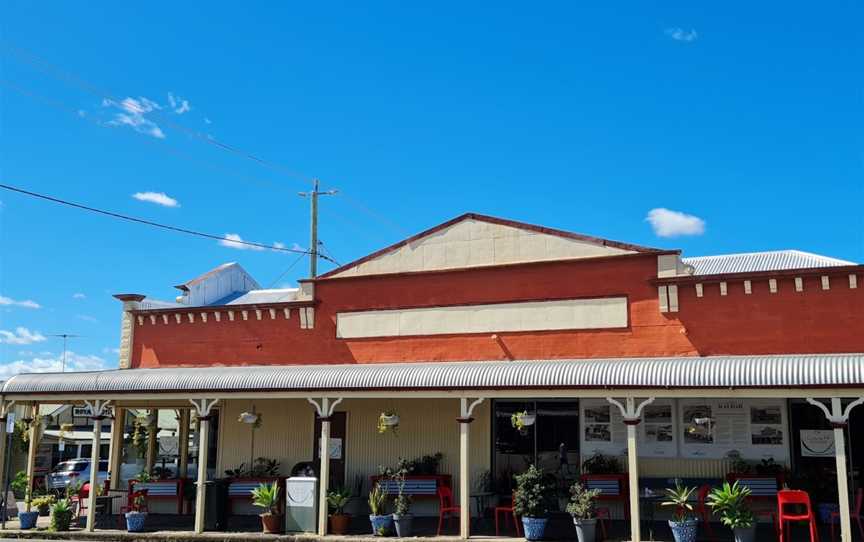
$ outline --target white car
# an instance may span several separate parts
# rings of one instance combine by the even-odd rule
[[[90,466],[91,460],[86,458],[80,458],[65,461],[58,463],[51,472],[46,477],[46,487],[51,490],[64,489],[74,481],[83,483],[88,483],[90,479]],[[99,463],[99,470],[97,474],[97,481],[101,483],[105,481],[108,477],[108,460],[101,460]]]

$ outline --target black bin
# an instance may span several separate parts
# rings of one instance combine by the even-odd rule
[[[228,481],[224,479],[218,479],[205,482],[205,503],[204,526],[205,531],[227,531],[228,509]]]

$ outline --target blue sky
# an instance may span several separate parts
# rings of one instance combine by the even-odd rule
[[[308,202],[296,196],[314,175],[342,194],[321,201],[321,238],[335,259],[345,262],[469,210],[642,244],[682,249],[689,255],[795,248],[864,262],[862,154],[862,6],[850,0],[819,7],[803,2],[740,2],[546,3],[536,10],[524,3],[437,3],[426,7],[398,2],[260,3],[51,3],[0,0],[0,178],[2,182],[145,218],[266,243],[308,246]],[[84,335],[70,342],[72,368],[115,366],[120,307],[111,293],[140,292],[170,299],[175,285],[226,261],[239,260],[264,286],[289,284],[306,273],[303,261],[279,279],[296,257],[271,251],[243,250],[69,210],[9,193],[0,193],[0,376],[24,368],[54,368],[62,348],[56,332]],[[657,207],[693,215],[671,231],[687,235],[659,236],[645,217]],[[217,147],[208,137],[268,160],[267,166]],[[166,195],[175,202],[158,197],[132,198],[146,192]]]

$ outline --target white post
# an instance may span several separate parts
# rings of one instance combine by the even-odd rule
[[[120,478],[123,453],[123,439],[125,426],[126,408],[114,407],[114,418],[112,422],[109,453],[110,489],[120,489]]]
[[[476,399],[472,404],[466,396],[460,399],[460,415],[457,419],[460,430],[460,464],[459,485],[460,521],[460,537],[467,540],[470,536],[471,509],[470,504],[470,476],[471,471],[470,462],[470,424],[474,419],[472,415],[474,408],[482,402],[483,398]]]
[[[145,464],[147,473],[152,475],[154,470],[158,453],[158,409],[148,409],[148,421],[152,422],[147,426],[147,447]]]
[[[639,484],[638,459],[636,427],[641,421],[642,409],[654,401],[653,397],[646,399],[637,406],[633,397],[625,398],[626,406],[609,396],[606,401],[618,407],[627,426],[628,474],[631,542],[641,542],[641,524],[639,502]]]
[[[198,470],[196,494],[195,520],[194,523],[195,533],[199,534],[204,531],[205,499],[206,491],[208,451],[209,431],[209,422],[211,410],[218,400],[201,399],[200,401],[190,400],[197,410],[199,423],[198,458]]]
[[[29,422],[29,442],[27,464],[26,470],[28,479],[26,491],[26,511],[31,512],[31,502],[34,482],[35,464],[38,446],[39,428],[40,423],[38,417],[38,404],[32,404]]]
[[[9,411],[14,403],[14,401],[8,402],[3,400],[0,404],[0,428],[0,491],[6,492],[6,482],[5,478],[6,474],[6,470],[5,466],[6,462],[6,447],[7,439],[6,428]],[[5,510],[0,510],[0,513],[6,514]],[[4,503],[5,501],[5,494],[4,496]]]
[[[328,523],[328,507],[327,494],[329,487],[329,475],[330,459],[329,455],[330,425],[336,406],[342,402],[343,398],[337,398],[331,402],[330,398],[323,397],[320,404],[310,397],[306,400],[315,407],[318,416],[321,421],[321,431],[319,445],[320,466],[319,471],[319,499],[318,522],[318,534],[322,536],[327,535]]]
[[[101,427],[104,417],[103,413],[109,401],[95,400],[85,402],[89,408],[93,422],[92,435],[92,444],[88,501],[86,530],[91,533],[95,528],[95,520],[97,489],[100,456],[101,434]]]
[[[808,398],[809,403],[821,409],[832,426],[834,431],[834,441],[840,514],[841,542],[852,542],[851,516],[850,509],[846,459],[845,438],[845,430],[851,410],[864,402],[864,397],[849,404],[844,411],[840,397],[831,398],[831,407],[830,411],[824,403]]]
[[[318,534],[322,536],[327,534],[328,520],[328,506],[327,495],[329,483],[329,470],[330,466],[329,455],[329,446],[331,419],[329,412],[329,398],[325,397],[322,400],[322,409],[323,415],[320,416],[321,424],[319,450],[320,460],[319,485]]]

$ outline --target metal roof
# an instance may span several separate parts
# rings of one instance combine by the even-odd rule
[[[683,263],[691,265],[695,268],[695,275],[707,275],[775,271],[858,265],[856,263],[797,250],[781,250],[773,251],[683,258]]]
[[[3,388],[5,394],[121,393],[275,391],[455,390],[530,389],[654,388],[855,387],[864,387],[864,353],[850,354],[814,355],[740,356],[513,361],[495,361],[330,365],[250,366],[111,370],[100,372],[23,374],[10,378]]]

